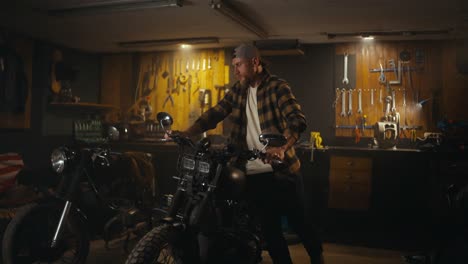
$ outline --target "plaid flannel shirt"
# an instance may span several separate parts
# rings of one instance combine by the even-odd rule
[[[297,140],[299,136],[306,128],[306,121],[305,116],[301,109],[287,82],[265,71],[263,78],[257,90],[257,98],[258,112],[262,133],[280,133],[284,135],[288,138],[292,136]],[[215,128],[218,123],[228,117],[232,124],[230,143],[240,146],[243,150],[247,149],[246,136],[247,121],[246,112],[246,108],[247,94],[249,87],[243,86],[238,81],[217,105],[207,111],[196,121],[192,127],[193,131],[204,131]],[[284,164],[287,166],[274,166],[275,174],[279,177],[297,175],[300,170],[300,162],[295,153],[294,147],[290,147],[285,153]],[[239,165],[245,165],[245,161]]]

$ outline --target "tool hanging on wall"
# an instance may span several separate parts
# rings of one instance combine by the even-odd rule
[[[392,113],[396,113],[396,93],[395,89],[392,89],[391,95],[392,97],[392,106],[391,111]]]
[[[392,100],[392,97],[391,96],[387,96],[385,99],[386,103],[385,112],[384,110],[385,116],[386,117],[390,115],[391,108],[390,104]]]
[[[167,95],[163,103],[163,108],[165,108],[167,102],[170,101],[173,108],[174,106],[174,101],[172,95],[172,81],[170,77],[168,78],[167,79],[167,84],[166,93]]]
[[[382,89],[380,86],[379,91],[379,103],[382,104],[383,102],[382,93]]]
[[[348,54],[344,54],[344,77],[342,81],[342,83],[346,85],[349,84],[348,75]]]
[[[180,66],[179,83],[182,87],[182,91],[185,92],[186,92],[186,84],[188,80],[189,61],[187,59],[185,69],[184,71],[183,67],[183,63],[181,59]]]
[[[340,88],[336,88],[335,93],[335,100],[332,105],[332,108],[336,108],[336,104],[337,105],[340,98],[341,93]]]
[[[349,89],[348,94],[349,92],[349,96],[348,103],[349,103],[348,110],[348,116],[352,115],[352,97],[353,89]]]
[[[370,89],[370,105],[374,105],[374,89]]]
[[[358,108],[357,113],[361,114],[362,112],[362,90],[360,89],[358,89]]]
[[[345,117],[346,115],[346,90],[344,87],[341,91],[342,105],[341,117]]]
[[[385,84],[386,82],[386,78],[382,64],[380,62],[380,74],[378,78],[379,83],[381,84]]]
[[[395,75],[397,79],[398,80],[392,80],[388,81],[388,84],[393,85],[397,85],[401,84],[402,74],[402,70],[401,72],[402,66],[401,62],[402,61],[398,60],[398,69],[397,66],[396,67],[395,62],[392,58],[391,60],[390,58],[389,63],[394,70]]]

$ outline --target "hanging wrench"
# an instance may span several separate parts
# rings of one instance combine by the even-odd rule
[[[379,91],[379,101],[382,105],[383,102],[382,95],[382,88],[380,88]]]
[[[361,114],[362,112],[362,90],[360,89],[358,89],[358,108],[357,113]]]
[[[343,117],[346,116],[346,108],[345,110],[346,104],[346,89],[343,88],[341,91],[342,103],[342,110],[340,115]]]
[[[349,96],[348,103],[349,103],[348,108],[348,115],[352,115],[352,97],[353,89],[349,89],[348,94],[349,92]]]
[[[403,89],[403,101],[402,106],[404,106],[405,108],[406,104],[406,89]]]
[[[393,114],[394,113],[396,112],[396,94],[395,89],[393,89],[391,95],[392,93],[392,106],[391,110]]]
[[[348,75],[348,54],[345,54],[344,57],[344,77],[342,81],[343,84],[348,84],[349,82],[347,75]]]
[[[370,104],[373,105],[374,105],[374,89],[370,89]]]

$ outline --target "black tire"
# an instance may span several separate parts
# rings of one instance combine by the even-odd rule
[[[178,232],[174,227],[168,224],[164,224],[154,228],[148,233],[138,242],[129,255],[125,263],[128,264],[171,264],[175,263],[179,264],[184,263],[178,256],[175,250],[172,250],[173,241],[176,239]]]
[[[89,238],[82,222],[75,211],[70,211],[69,217],[64,223],[60,239],[57,246],[53,249],[50,248],[50,244],[60,217],[62,206],[52,203],[47,203],[41,204],[33,203],[24,206],[19,209],[15,216],[9,224],[4,234],[2,247],[3,259],[3,264],[40,263],[66,263],[73,264],[84,263],[89,252]]]

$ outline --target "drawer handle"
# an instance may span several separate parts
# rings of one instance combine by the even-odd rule
[[[347,174],[346,174],[345,178],[347,179],[351,179],[352,177],[352,173],[350,172]]]
[[[348,161],[346,164],[349,166],[353,166],[354,164],[354,162],[352,161]]]

